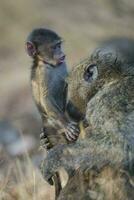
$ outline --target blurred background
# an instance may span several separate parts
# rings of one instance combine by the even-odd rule
[[[47,184],[42,178],[36,166],[38,165],[42,157],[42,153],[39,149],[39,136],[41,125],[41,120],[32,98],[30,83],[30,76],[31,60],[27,55],[25,51],[25,42],[28,35],[31,30],[38,27],[43,27],[52,29],[62,36],[65,41],[64,48],[67,55],[67,62],[70,69],[82,59],[92,52],[97,45],[102,41],[112,37],[123,37],[134,38],[134,0],[98,0],[94,1],[90,0],[21,0],[0,0],[0,86],[0,199],[5,200],[18,200],[22,199],[47,200],[54,198],[54,188],[47,185]]]

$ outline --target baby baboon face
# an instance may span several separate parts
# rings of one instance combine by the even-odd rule
[[[65,59],[65,55],[62,50],[62,41],[58,40],[57,41],[53,41],[52,43],[47,42],[49,43],[45,44],[46,43],[43,44],[38,46],[38,51],[39,57],[43,59],[46,62],[51,63],[55,65],[57,65],[63,63]]]
[[[31,32],[27,40],[26,44],[26,48],[29,56],[30,56],[35,59],[36,58],[37,58],[47,64],[51,64],[54,66],[56,66],[64,62],[65,60],[65,55],[61,48],[62,40],[59,35],[58,35],[53,31],[47,29],[39,28],[41,29],[36,29]]]

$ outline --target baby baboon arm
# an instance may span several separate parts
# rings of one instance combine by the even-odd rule
[[[64,131],[67,141],[71,142],[76,141],[76,140],[78,137],[80,132],[78,124],[74,122],[72,122],[67,118],[65,114],[62,110],[56,103],[53,98],[51,98],[48,96],[46,96],[43,100],[43,108],[45,108],[44,111],[46,110],[47,115],[50,120],[51,118],[51,120],[53,124],[53,125],[58,123],[63,130],[61,130],[62,134]]]
[[[46,96],[43,103],[44,103],[44,106],[47,112],[48,118],[52,119],[57,120],[63,124],[64,125],[66,125],[68,121],[64,113],[61,109],[56,103],[52,97]]]
[[[66,109],[69,116],[71,118],[74,120],[79,122],[80,121],[84,119],[84,114],[80,113],[78,109],[75,107],[71,101],[68,101]]]

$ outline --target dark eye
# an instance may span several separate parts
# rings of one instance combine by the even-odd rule
[[[57,43],[57,48],[61,48],[61,43],[59,43],[58,45]]]
[[[94,64],[90,65],[89,65],[86,69],[84,73],[84,77],[83,77],[85,81],[90,82],[97,79],[98,75],[98,70],[96,65]]]
[[[61,43],[57,43],[57,44],[53,46],[53,50],[55,50],[61,48]]]

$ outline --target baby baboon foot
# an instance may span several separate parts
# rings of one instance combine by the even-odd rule
[[[77,140],[79,136],[80,132],[80,129],[77,123],[75,122],[70,122],[67,126],[65,133],[66,138],[69,142],[73,142]]]
[[[45,150],[49,150],[51,147],[51,145],[48,138],[47,139],[47,134],[45,128],[43,128],[41,133],[40,134],[40,145],[41,147],[47,149]]]

